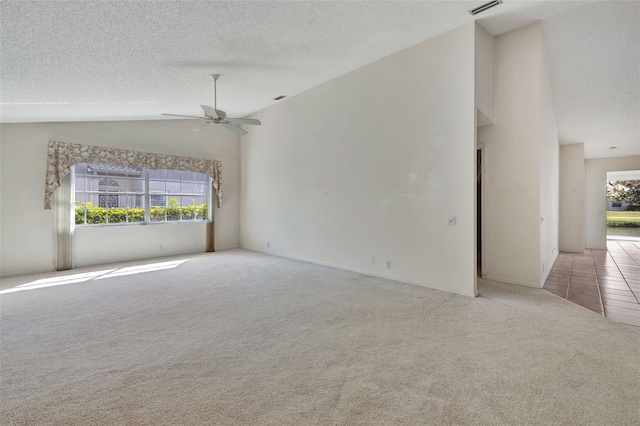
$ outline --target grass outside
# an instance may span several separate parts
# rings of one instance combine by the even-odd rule
[[[640,227],[640,212],[636,211],[607,211],[607,226],[612,227]]]

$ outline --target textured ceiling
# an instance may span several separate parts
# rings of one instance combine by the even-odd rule
[[[1,90],[0,121],[12,122],[161,119],[161,112],[200,115],[199,104],[212,104],[212,85],[209,75],[215,72],[223,75],[218,83],[218,106],[232,116],[245,116],[274,104],[273,98],[280,95],[294,95],[474,19],[466,11],[486,1],[276,1],[49,1],[1,1],[0,6],[1,44],[0,73]],[[565,77],[589,56],[603,56],[598,50],[609,46],[595,44],[566,56],[560,49],[572,49],[582,35],[589,36],[604,17],[599,13],[585,13],[593,5],[586,1],[527,1],[505,0],[503,4],[481,15],[479,21],[494,34],[499,34],[542,19],[551,42],[559,47],[551,52],[550,61],[560,129],[564,141],[587,142],[593,120],[586,120],[587,128],[579,123],[581,133],[575,132],[575,123],[582,104],[573,99],[574,90],[567,87]],[[607,31],[624,30],[637,47],[637,12],[635,30],[611,22],[621,18],[630,23],[635,16],[619,12],[604,24]],[[599,86],[602,75],[598,73],[592,96],[610,93],[610,86]],[[579,13],[589,15],[577,19],[572,31],[562,31],[563,23]],[[637,64],[637,48],[634,57],[624,61],[628,80]],[[609,68],[612,75],[622,70]]]
[[[543,32],[554,101],[554,106],[560,140],[562,144],[585,143],[585,158],[595,158],[617,156],[640,155],[640,1],[621,2],[597,2],[564,14],[558,15],[543,21]]]

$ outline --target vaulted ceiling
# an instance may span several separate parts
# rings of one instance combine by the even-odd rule
[[[218,106],[232,116],[245,116],[274,104],[277,95],[291,96],[475,19],[466,12],[485,1],[266,1],[51,1],[1,1],[0,119],[3,123],[22,122],[161,119],[162,112],[200,116],[200,104],[212,104],[212,73],[223,74],[218,83]],[[506,0],[502,4],[476,17],[495,36],[533,22],[542,21],[561,143],[585,143],[587,158],[640,154],[640,3],[608,1],[528,1]]]

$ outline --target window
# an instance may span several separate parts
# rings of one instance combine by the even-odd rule
[[[75,204],[75,225],[96,225],[132,223],[190,221],[201,221],[207,219],[210,186],[209,177],[202,173],[172,170],[151,170],[99,164],[79,164],[74,166]]]
[[[612,207],[615,208],[620,208],[622,207],[622,203],[620,202],[612,202]]]

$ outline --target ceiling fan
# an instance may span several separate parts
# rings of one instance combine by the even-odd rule
[[[162,115],[180,117],[197,118],[195,119],[205,120],[205,122],[192,129],[192,131],[197,131],[209,125],[219,125],[239,135],[244,135],[249,133],[233,124],[261,125],[260,121],[256,119],[242,118],[229,118],[224,111],[217,109],[217,81],[221,74],[212,74],[211,77],[214,81],[214,108],[204,105],[200,105],[204,112],[204,117],[197,116],[170,114],[163,113]]]

